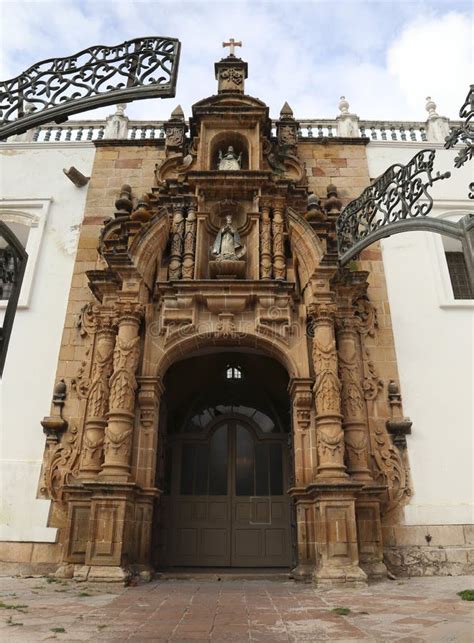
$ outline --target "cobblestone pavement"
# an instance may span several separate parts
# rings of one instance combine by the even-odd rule
[[[342,589],[323,590],[290,581],[254,580],[160,580],[130,588],[113,585],[79,583],[39,578],[0,578],[0,641],[41,641],[53,639],[67,641],[255,641],[401,641],[408,643],[420,641],[474,642],[473,602],[461,601],[457,594],[460,590],[474,588],[474,576],[407,579],[377,583],[363,589]]]

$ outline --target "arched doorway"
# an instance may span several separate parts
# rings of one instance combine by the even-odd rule
[[[274,360],[258,355],[235,353],[215,354],[183,360],[170,368],[165,379],[164,411],[160,421],[160,437],[165,447],[158,465],[157,476],[164,493],[161,499],[156,530],[155,559],[158,567],[290,567],[292,563],[291,506],[287,491],[291,482],[290,415],[287,389],[288,377],[284,369]]]

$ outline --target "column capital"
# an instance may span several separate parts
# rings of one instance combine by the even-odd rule
[[[119,326],[126,323],[134,323],[139,325],[144,315],[145,309],[144,305],[135,301],[123,300],[119,300],[115,303],[114,310],[116,322]]]
[[[312,303],[307,305],[307,313],[309,318],[314,322],[327,322],[334,323],[337,311],[337,307],[335,303],[331,301],[323,301]]]

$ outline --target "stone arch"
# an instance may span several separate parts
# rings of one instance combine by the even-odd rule
[[[168,215],[165,211],[154,217],[149,224],[143,227],[135,237],[129,249],[129,254],[138,272],[142,277],[148,288],[152,289],[153,285],[153,280],[156,270],[157,261],[161,256],[166,246],[169,237],[170,223]]]
[[[290,208],[288,210],[288,227],[290,242],[300,282],[301,289],[304,290],[315,270],[319,265],[324,254],[324,250],[321,242],[316,233],[306,220]]]
[[[275,341],[262,336],[250,333],[243,333],[237,332],[234,339],[230,336],[223,336],[217,331],[211,332],[195,333],[176,342],[162,353],[161,357],[154,366],[154,375],[163,378],[168,369],[177,361],[198,355],[202,352],[219,352],[227,350],[234,350],[244,352],[253,352],[260,353],[274,359],[282,365],[287,371],[289,378],[299,378],[308,376],[304,367],[299,365],[294,358],[290,349],[286,350]]]

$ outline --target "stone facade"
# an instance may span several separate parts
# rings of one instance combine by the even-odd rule
[[[71,287],[57,374],[66,384],[67,394],[59,423],[56,405],[43,423],[47,436],[39,496],[53,500],[49,526],[58,528],[58,544],[50,546],[59,574],[102,579],[122,579],[129,569],[149,574],[162,492],[156,481],[166,438],[162,422],[165,374],[174,363],[194,355],[223,351],[251,352],[272,358],[284,366],[289,377],[288,399],[291,410],[292,482],[288,490],[295,512],[293,577],[321,584],[344,583],[359,584],[385,575],[384,538],[387,565],[405,572],[409,555],[428,561],[433,551],[413,543],[400,555],[398,532],[403,507],[411,493],[408,457],[403,445],[394,445],[388,429],[404,421],[400,400],[393,404],[398,377],[390,314],[380,248],[374,245],[345,271],[338,267],[334,224],[343,206],[369,184],[365,139],[345,138],[300,141],[291,109],[285,104],[273,136],[267,105],[243,92],[248,65],[233,55],[215,64],[219,94],[194,104],[189,129],[179,108],[166,124],[164,140],[146,141],[98,141]],[[246,254],[230,260],[212,256],[210,252],[226,217],[230,217]],[[232,148],[239,169],[218,169],[222,151]]]

